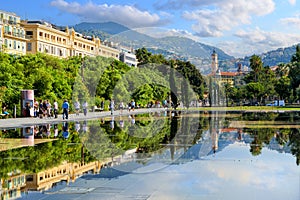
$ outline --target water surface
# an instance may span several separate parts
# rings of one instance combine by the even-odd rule
[[[78,121],[27,127],[17,129],[1,130],[1,166],[0,173],[2,181],[1,198],[6,199],[16,198],[23,199],[172,199],[285,199],[295,200],[300,198],[300,173],[299,169],[300,147],[299,113],[295,112],[284,113],[268,112],[233,112],[220,111],[216,112],[187,112],[175,113],[165,112],[137,115],[111,117],[94,120]]]

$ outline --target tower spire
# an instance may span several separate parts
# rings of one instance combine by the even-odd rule
[[[218,56],[214,48],[212,55],[211,53],[211,57],[212,59],[211,68],[211,72],[214,76],[215,75],[218,69]]]

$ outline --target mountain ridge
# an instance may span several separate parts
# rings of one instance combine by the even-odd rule
[[[83,22],[72,26],[76,31],[88,35],[94,35],[98,37],[103,41],[109,40],[111,42],[130,47],[134,49],[145,47],[152,53],[159,53],[163,55],[167,58],[177,58],[182,60],[189,61],[198,67],[201,72],[205,74],[210,73],[211,57],[212,52],[214,51],[218,54],[220,71],[232,71],[236,70],[236,64],[241,63],[244,65],[249,66],[250,62],[250,55],[243,58],[236,58],[224,52],[222,49],[196,41],[186,37],[174,36],[166,36],[162,38],[155,38],[145,34],[136,31],[114,22],[94,23]],[[259,54],[255,54],[261,57],[265,66],[272,66],[277,65],[280,63],[286,63],[290,62],[292,55],[295,53],[296,45],[290,47],[280,48]]]

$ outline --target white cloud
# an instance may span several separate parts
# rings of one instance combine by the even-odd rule
[[[293,26],[300,29],[300,16],[296,16],[294,17],[284,18],[280,20],[281,23],[285,25],[292,26]]]
[[[152,27],[148,28],[143,28],[133,29],[136,31],[140,33],[148,35],[155,38],[161,38],[171,36],[186,37],[192,39],[196,41],[199,41],[199,37],[198,37],[191,33],[186,30],[180,29],[167,29]]]
[[[196,34],[202,37],[217,37],[222,36],[224,31],[228,31],[232,29],[232,28],[241,24],[251,24],[251,16],[261,16],[266,15],[274,11],[275,7],[273,0],[263,0],[265,1],[258,0],[254,0],[250,1],[246,0],[214,0],[210,6],[214,8],[214,9],[201,8],[195,11],[189,12],[190,11],[185,11],[182,16],[184,19],[188,20],[197,21],[192,27]],[[209,6],[207,1],[204,1],[205,5]],[[191,2],[197,2],[196,1],[188,1]]]
[[[296,0],[288,0],[291,5],[295,5],[296,4]]]
[[[79,16],[83,21],[88,22],[105,22],[112,21],[126,26],[132,28],[139,27],[160,26],[165,24],[170,20],[166,17],[167,15],[163,13],[164,18],[162,18],[157,14],[153,14],[147,11],[143,11],[133,6],[129,5],[112,5],[104,4],[98,5],[91,2],[85,3],[87,4],[82,5],[76,2],[69,3],[63,0],[55,0],[51,2],[51,5],[58,8],[59,10]]]
[[[221,1],[219,0],[167,0],[165,1],[159,0],[153,5],[158,9],[171,9],[173,10],[182,9],[186,7],[195,7],[211,5],[215,3]]]
[[[241,30],[235,33],[235,36],[239,38],[239,41],[229,42],[230,41],[225,41],[218,44],[215,44],[227,53],[234,56],[239,57],[247,55],[258,54],[268,51],[277,49],[279,48],[291,46],[299,43],[300,39],[300,34],[289,34],[278,32],[270,32],[264,31],[258,28],[251,30],[244,31],[246,30]]]

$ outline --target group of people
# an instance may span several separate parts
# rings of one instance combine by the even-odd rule
[[[115,105],[114,99],[111,99],[109,105],[109,109],[111,112],[111,114],[112,116],[115,109],[116,106]],[[128,104],[128,112],[130,112],[130,110],[133,110],[133,112],[136,106],[134,99],[132,99]],[[125,108],[125,106],[123,102],[120,102],[119,107],[121,115],[122,113]]]
[[[59,107],[58,103],[55,99],[52,105],[49,100],[42,100],[38,101],[34,101],[34,117],[38,117],[42,119],[45,118],[51,118],[53,117],[58,119]],[[76,116],[80,116],[79,115],[81,108],[85,117],[86,116],[88,112],[88,105],[87,101],[85,101],[81,104],[77,99],[74,104],[74,107]],[[135,110],[136,106],[134,99],[132,99],[127,105],[127,106],[122,102],[120,102],[119,107],[120,113],[122,113],[124,109],[128,108],[128,112],[133,111]],[[65,99],[61,107],[62,109],[62,118],[64,119],[68,119],[69,117],[70,104],[69,104],[68,100]],[[111,99],[109,105],[109,110],[111,111],[111,115],[113,115],[114,109],[115,111],[116,107],[114,100],[115,99]],[[102,101],[100,106],[104,107],[104,102]],[[28,114],[29,118],[30,114]]]
[[[49,100],[41,100],[40,102],[36,101],[34,103],[34,115],[35,117],[44,118],[52,118],[50,117],[58,118],[58,116],[59,108],[58,103],[55,99],[52,106]],[[65,99],[62,105],[63,117],[63,119],[68,119],[69,115],[69,111],[70,107],[68,100]],[[78,100],[74,104],[76,115],[80,115],[79,114],[81,108],[81,105]],[[87,101],[84,101],[82,105],[83,112],[86,117],[87,114],[88,108],[88,104]]]
[[[52,103],[54,104],[52,105],[49,100],[40,100],[40,102],[36,101],[34,103],[34,115],[35,117],[44,118],[49,118],[53,117],[57,118],[58,110],[58,104],[56,100]]]

